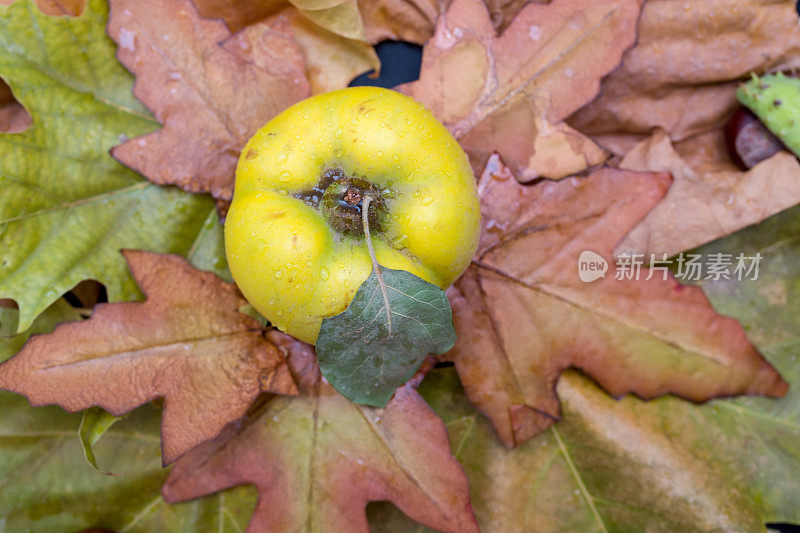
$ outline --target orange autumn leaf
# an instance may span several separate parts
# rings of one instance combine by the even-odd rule
[[[746,338],[738,321],[717,315],[699,288],[679,285],[668,273],[642,270],[639,279],[616,279],[611,249],[664,195],[670,183],[668,175],[603,169],[586,176],[522,187],[494,156],[479,183],[485,229],[475,263],[450,292],[458,338],[455,348],[445,357],[454,361],[470,400],[491,419],[502,441],[509,446],[520,444],[560,418],[555,387],[561,373],[569,367],[577,367],[595,380],[615,397],[631,392],[646,399],[670,393],[695,401],[744,393],[782,396],[788,386]],[[578,277],[578,262],[584,250],[594,254],[592,261],[609,265],[604,277],[588,283]]]
[[[162,426],[162,456],[165,464],[172,462],[194,446],[217,435],[227,423],[242,416],[259,393],[296,394],[296,388],[284,359],[274,345],[265,339],[258,321],[240,312],[239,308],[246,303],[233,286],[210,273],[196,270],[182,257],[137,251],[125,251],[125,256],[134,277],[148,298],[144,303],[98,304],[89,320],[62,324],[53,333],[33,337],[18,354],[0,366],[0,388],[23,394],[35,405],[57,404],[72,412],[97,405],[115,415],[120,415],[158,397],[165,398]]]
[[[498,151],[520,180],[527,181],[538,177],[561,178],[602,162],[607,155],[591,139],[565,124],[563,120],[598,94],[600,79],[618,65],[625,50],[634,43],[641,0],[612,1],[608,0],[556,0],[549,4],[530,3],[522,10],[501,35],[497,36],[485,4],[477,0],[455,0],[438,21],[435,35],[425,46],[419,80],[401,87],[403,91],[424,104],[447,126],[468,153],[477,174],[493,151]]]
[[[421,374],[399,388],[384,410],[349,402],[321,379],[314,351],[310,346],[273,330],[268,337],[285,352],[300,389],[300,395],[295,397],[274,397],[260,405],[245,418],[228,426],[215,440],[201,444],[176,463],[162,491],[168,502],[183,501],[245,483],[258,487],[259,499],[247,531],[291,531],[314,530],[369,532],[365,509],[369,501],[389,500],[416,521],[443,532],[477,532],[477,525],[470,505],[467,480],[461,467],[451,452],[445,426],[415,390]]]
[[[158,184],[175,184],[191,192],[209,192],[216,198],[229,201],[233,193],[234,173],[240,150],[256,130],[285,108],[309,95],[302,56],[286,24],[255,24],[232,37],[222,21],[200,19],[190,0],[112,0],[107,33],[119,44],[118,58],[137,78],[133,92],[155,115],[164,127],[157,131],[128,141],[112,150],[114,157]]]

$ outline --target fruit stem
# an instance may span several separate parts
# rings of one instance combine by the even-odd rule
[[[373,198],[369,195],[365,195],[362,202],[362,219],[363,229],[368,250],[372,264],[375,273],[384,299],[387,316],[388,335],[392,334],[392,321],[391,312],[386,285],[380,270],[380,266],[377,260],[372,243],[369,226],[369,205]]]

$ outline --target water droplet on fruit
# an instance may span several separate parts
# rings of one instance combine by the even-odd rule
[[[338,148],[333,151],[333,155],[338,158],[343,156],[344,155],[344,151],[340,148]]]
[[[279,180],[283,182],[288,182],[291,178],[291,174],[287,171],[283,171],[279,173]]]
[[[390,241],[390,244],[394,249],[399,250],[403,248],[404,246],[404,242],[407,238],[408,237],[404,234],[400,236],[395,238]]]
[[[288,191],[285,189],[282,188],[278,189],[279,194],[284,195],[284,196],[288,195]]]
[[[274,278],[279,279],[281,278],[283,274],[282,271],[278,270],[279,271],[275,271],[274,276]]]
[[[329,277],[329,272],[327,268],[326,267],[322,267],[319,272],[320,278],[324,281],[328,279]]]
[[[287,159],[288,155],[284,152],[279,152],[281,153],[276,154],[275,159],[276,164],[281,165],[285,163]]]
[[[421,200],[420,199],[420,204],[424,206],[427,206],[433,203],[434,199],[435,198],[431,195],[427,194],[428,195],[423,196]]]

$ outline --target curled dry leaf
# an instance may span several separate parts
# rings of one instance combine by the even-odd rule
[[[365,26],[365,31],[369,41],[375,43],[385,40],[400,40],[419,44],[423,44],[433,35],[436,22],[440,14],[440,9],[445,9],[450,0],[442,2],[435,0],[358,0],[359,7]]]
[[[242,0],[235,2],[215,0],[193,0],[200,15],[206,18],[221,18],[234,33],[249,25],[267,19],[271,20],[280,16],[289,21],[290,30],[305,59],[307,76],[314,94],[345,87],[356,76],[366,71],[380,68],[380,61],[368,40],[356,0]]]
[[[192,192],[210,192],[215,198],[229,200],[232,196],[235,168],[240,150],[256,130],[286,107],[308,96],[309,86],[304,74],[303,60],[286,23],[253,25],[232,37],[221,21],[200,19],[189,0],[112,0],[108,28],[109,35],[119,44],[118,59],[138,77],[133,92],[155,115],[164,126],[161,130],[128,141],[111,151],[115,158],[138,171],[156,184],[174,184]]]
[[[440,14],[446,10],[453,0],[358,0],[368,39],[374,43],[387,39],[400,40],[423,44],[434,34],[435,25]],[[496,30],[502,32],[529,0],[484,0],[490,13],[492,22]]]
[[[450,293],[458,339],[454,350],[444,356],[454,361],[470,400],[491,419],[501,439],[507,446],[517,445],[552,424],[560,416],[554,385],[566,367],[579,368],[615,397],[631,392],[645,398],[671,393],[699,402],[716,396],[749,393],[781,396],[787,385],[748,341],[737,321],[716,314],[699,288],[680,286],[668,273],[643,270],[639,279],[616,279],[613,271],[592,282],[582,282],[578,275],[578,259],[585,250],[595,253],[593,261],[613,265],[611,251],[620,238],[661,199],[670,183],[669,176],[610,169],[600,170],[584,178],[570,178],[557,182],[546,181],[531,187],[520,186],[497,158],[491,160],[479,184],[485,230],[475,262]]]
[[[621,161],[620,168],[638,171],[662,171],[671,173],[674,182],[664,199],[637,224],[615,248],[615,255],[626,253],[656,254],[660,257],[665,253],[669,256],[701,245],[755,223],[800,202],[800,164],[792,154],[783,150],[745,172],[730,168],[725,160],[709,161],[708,157],[701,158],[697,152],[702,144],[722,144],[721,135],[705,135],[685,141],[686,146],[692,142],[695,153],[689,154],[696,166],[682,157],[674,148],[667,134],[658,129],[652,136],[636,145]],[[718,146],[711,146],[708,155],[717,160],[721,151]]]
[[[482,169],[492,152],[498,150],[520,180],[527,181],[537,177],[560,178],[580,171],[605,160],[605,152],[586,136],[561,121],[598,94],[600,79],[618,65],[623,52],[634,43],[640,0],[556,0],[549,4],[529,3],[501,35],[497,36],[485,5],[478,0],[456,0],[438,21],[435,37],[425,45],[419,81],[403,86],[402,90],[424,104],[448,127],[467,152],[477,173]]]
[[[258,503],[248,528],[249,531],[369,531],[364,508],[369,501],[389,500],[415,520],[438,530],[452,532],[478,531],[470,504],[467,480],[461,467],[451,453],[445,426],[415,390],[416,379],[399,388],[385,409],[370,408],[349,402],[321,380],[312,347],[273,330],[268,337],[285,351],[301,392],[297,397],[272,397],[244,418],[228,426],[218,438],[200,445],[176,463],[162,491],[167,502],[182,501],[245,483],[255,484],[259,491]]]
[[[295,40],[302,51],[306,65],[306,74],[311,85],[312,93],[317,94],[345,87],[357,76],[367,71],[380,69],[380,62],[373,47],[363,39],[346,38],[317,24],[313,20],[301,15],[302,11],[291,9],[283,12],[283,16],[287,17],[291,26]]]
[[[637,45],[627,52],[620,67],[603,80],[600,97],[570,118],[569,124],[585,133],[590,134],[604,146],[613,149],[622,133],[639,139],[657,127],[664,129],[674,141],[722,126],[737,104],[735,94],[739,82],[753,71],[760,72],[800,67],[800,28],[794,0],[696,0],[689,2],[647,1],[642,11]]]
[[[294,394],[296,388],[285,361],[275,346],[266,340],[257,321],[237,311],[245,302],[233,285],[224,282],[211,273],[196,270],[178,256],[126,250],[125,255],[135,279],[147,296],[145,303],[121,303],[98,305],[90,320],[60,325],[53,333],[32,338],[18,354],[0,366],[0,388],[24,394],[34,405],[57,404],[72,412],[97,405],[115,415],[120,415],[157,397],[165,397],[162,427],[162,457],[165,464],[172,462],[194,446],[217,435],[227,423],[242,416],[259,393]]]

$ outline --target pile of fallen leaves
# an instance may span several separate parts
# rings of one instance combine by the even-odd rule
[[[0,10],[0,251],[0,358],[0,388],[24,395],[33,404],[62,406],[31,408],[19,394],[0,392],[0,530],[70,531],[98,525],[121,531],[256,531],[401,531],[417,527],[408,518],[441,531],[740,531],[762,530],[766,522],[800,521],[796,482],[800,474],[800,377],[796,361],[800,310],[800,207],[800,164],[784,150],[744,172],[736,168],[723,144],[723,126],[736,107],[735,89],[752,74],[800,67],[800,32],[794,2],[767,0],[554,0],[549,3],[500,0],[109,0],[19,0]],[[425,43],[420,79],[397,88],[423,103],[448,127],[472,159],[482,206],[483,231],[478,253],[462,278],[449,291],[459,342],[438,361],[399,389],[384,410],[350,403],[321,379],[313,348],[262,324],[230,281],[220,232],[240,149],[253,132],[281,110],[308,96],[347,85],[356,75],[379,65],[372,45],[385,38]],[[592,250],[611,264],[621,251],[672,255],[692,249],[704,254],[762,254],[758,279],[703,279],[698,287],[680,284],[666,271],[634,280],[612,276],[584,284],[575,270],[582,250]],[[121,474],[103,476],[88,465]]]

